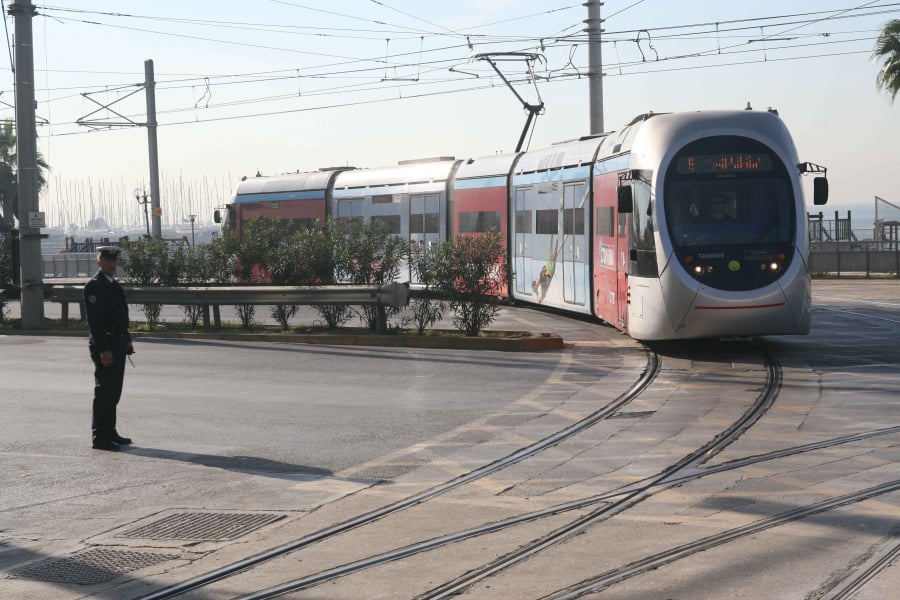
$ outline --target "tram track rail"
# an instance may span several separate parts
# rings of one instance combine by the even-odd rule
[[[608,418],[641,394],[659,374],[661,368],[659,355],[648,348],[646,352],[647,364],[639,377],[631,386],[603,407],[584,418],[534,443],[519,449],[503,457],[443,483],[403,499],[320,530],[288,543],[184,581],[141,596],[137,600],[162,600],[176,597],[245,571],[266,562],[371,523],[451,491],[462,486],[488,476],[554,446]]]
[[[710,475],[738,469],[754,464],[900,432],[900,426],[853,434],[737,459],[711,466],[705,464],[748,431],[773,405],[783,384],[781,365],[759,343],[753,343],[766,358],[766,383],[754,403],[736,421],[705,444],[654,476],[599,495],[558,504],[547,508],[396,548],[241,596],[241,600],[260,600],[314,587],[333,580],[449,545],[567,512],[602,506],[525,546],[416,597],[420,600],[450,597],[461,593],[477,583],[503,571],[583,531],[593,525],[623,512],[661,491]],[[663,551],[592,577],[540,598],[547,600],[578,597],[605,588],[673,562],[759,532],[830,510],[900,489],[900,482],[894,481],[782,513]],[[647,379],[642,389],[646,389],[657,375],[646,378],[651,369],[649,362],[639,381],[620,397],[586,419],[557,433],[563,437],[551,443],[551,436],[495,462],[415,496],[388,506],[298,540],[276,555],[281,556],[373,521],[502,469],[501,461],[518,455],[508,465],[528,457],[521,452],[534,448],[536,453],[576,434],[578,428],[588,420],[595,422],[609,417],[628,402],[618,403]],[[840,583],[845,595],[834,595],[835,599],[847,598],[898,557],[900,547],[894,547],[851,579]],[[202,583],[168,595],[147,595],[140,599],[173,597],[206,584]],[[234,572],[243,571],[259,563],[251,565],[234,566]],[[209,579],[208,584],[231,575],[227,574]]]
[[[896,480],[780,513],[740,527],[735,528],[691,542],[645,558],[620,568],[615,569],[579,583],[566,589],[541,598],[540,600],[571,600],[589,593],[597,592],[617,583],[692,555],[771,528],[830,510],[900,490],[900,480]],[[896,557],[899,551],[890,554],[887,558]]]
[[[753,344],[764,357],[766,366],[766,381],[756,399],[748,409],[727,428],[696,450],[654,476],[611,493],[561,504],[549,508],[403,547],[242,596],[240,600],[259,600],[278,597],[287,593],[313,587],[322,583],[376,566],[438,548],[445,545],[469,539],[572,510],[589,508],[599,504],[603,505],[532,543],[523,546],[515,551],[418,596],[418,600],[447,597],[458,594],[474,584],[514,565],[578,533],[591,525],[627,510],[659,491],[705,475],[701,466],[735,441],[767,412],[777,397],[782,385],[783,377],[781,364],[761,346]],[[695,472],[679,478],[675,475],[693,467]]]
[[[642,502],[654,494],[653,488],[671,479],[677,474],[689,468],[701,466],[736,440],[765,414],[774,403],[782,387],[783,375],[781,363],[761,345],[753,343],[765,358],[767,376],[763,388],[753,404],[733,423],[709,441],[671,465],[632,491],[611,503],[601,507],[534,541],[526,544],[501,557],[416,597],[416,600],[437,600],[450,597],[460,593],[476,583],[513,566],[559,543],[569,539],[589,527],[618,514]],[[668,487],[676,485],[672,482]]]
[[[497,532],[505,529],[563,513],[613,501],[643,487],[647,482],[637,482],[621,489],[588,498],[568,502],[473,528],[434,538],[342,565],[242,597],[241,600],[260,600],[277,597],[286,593],[311,588],[324,583],[371,568],[437,549],[444,546]],[[881,436],[900,433],[900,425],[884,429],[839,437],[726,462],[719,465],[703,468],[655,485],[661,489],[676,486],[708,476],[739,469],[755,464],[789,457]]]
[[[850,577],[840,582],[829,591],[821,600],[849,600],[869,582],[900,557],[900,541],[894,541],[892,545],[888,545],[886,549],[875,556]]]

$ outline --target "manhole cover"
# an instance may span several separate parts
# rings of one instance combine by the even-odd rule
[[[129,530],[116,537],[123,537],[162,540],[174,539],[179,540],[198,540],[209,541],[230,540],[285,517],[279,514],[238,513],[203,513],[191,512],[173,514],[152,523]]]
[[[108,582],[125,573],[178,558],[179,555],[128,551],[104,548],[91,548],[61,559],[50,559],[12,572],[9,577],[56,583],[87,585]]]

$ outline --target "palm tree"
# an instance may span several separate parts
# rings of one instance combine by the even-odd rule
[[[12,121],[6,120],[0,126],[0,208],[2,208],[2,219],[0,219],[0,232],[12,229],[14,224],[14,215],[18,218],[18,208],[17,195],[18,191],[17,174],[16,136],[13,130],[14,126]],[[43,171],[49,167],[38,151],[37,156],[38,169],[36,185],[38,193],[47,182]]]
[[[890,94],[892,104],[900,90],[900,19],[895,19],[888,22],[879,36],[872,57],[878,61],[883,61],[880,71],[876,79],[876,86],[881,90]]]

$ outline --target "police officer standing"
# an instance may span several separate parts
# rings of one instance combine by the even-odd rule
[[[116,408],[122,393],[126,356],[134,353],[131,336],[128,331],[129,321],[128,308],[123,289],[114,277],[118,266],[119,248],[112,246],[98,247],[98,271],[84,287],[84,299],[90,336],[89,345],[90,355],[95,367],[95,383],[92,413],[93,449],[117,451],[124,445],[133,443],[131,439],[120,436],[116,430]]]

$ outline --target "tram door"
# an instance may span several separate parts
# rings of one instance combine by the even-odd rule
[[[618,323],[623,329],[627,327],[628,309],[628,274],[629,258],[628,256],[630,247],[628,237],[628,214],[617,213],[616,262],[616,269],[617,285],[616,300]]]
[[[441,240],[441,225],[440,194],[432,194],[428,195],[410,195],[409,240],[411,246],[417,246],[421,248],[429,248]],[[410,281],[413,281],[414,273],[410,273]]]
[[[339,199],[337,203],[337,220],[340,221],[349,222],[350,220],[363,218],[363,198],[352,198],[350,199]]]
[[[585,289],[577,280],[582,274],[581,268],[584,258],[581,254],[581,249],[584,244],[584,206],[585,183],[569,184],[564,187],[563,208],[563,236],[562,249],[563,287],[564,301],[573,304],[585,304]]]
[[[515,217],[514,276],[516,292],[530,295],[532,291],[530,286],[534,279],[532,265],[527,240],[531,233],[531,206],[527,199],[530,188],[517,188],[515,192]]]

